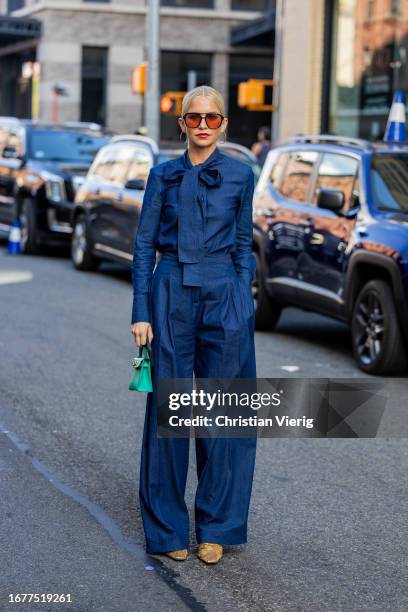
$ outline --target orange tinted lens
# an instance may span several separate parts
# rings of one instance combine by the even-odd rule
[[[214,113],[208,113],[206,117],[206,120],[208,127],[214,129],[220,127],[222,121],[222,117],[218,114]]]
[[[200,123],[201,119],[201,118],[200,114],[196,113],[190,113],[185,115],[185,121],[187,126],[190,127],[198,127]]]

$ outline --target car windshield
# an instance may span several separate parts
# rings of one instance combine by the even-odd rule
[[[65,161],[83,163],[91,163],[99,149],[109,141],[111,137],[107,135],[95,135],[84,132],[77,131],[51,130],[33,130],[30,135],[29,142],[29,154],[32,159],[50,161]]]
[[[389,154],[373,155],[371,171],[371,182],[373,202],[374,207],[380,210],[385,210],[408,213],[408,154],[388,155]]]

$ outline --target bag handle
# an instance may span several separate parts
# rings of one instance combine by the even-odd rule
[[[143,351],[144,351],[146,355],[147,352],[147,357],[150,361],[152,367],[154,365],[153,360],[151,344],[150,344],[149,340],[147,340],[145,345],[140,345],[139,348],[139,358],[143,356]]]

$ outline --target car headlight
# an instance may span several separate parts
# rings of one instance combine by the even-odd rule
[[[45,189],[46,195],[48,199],[53,201],[58,202],[66,200],[66,196],[65,185],[63,179],[57,175],[52,174],[47,172],[41,173],[45,181]]]

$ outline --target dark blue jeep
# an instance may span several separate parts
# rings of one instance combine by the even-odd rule
[[[289,305],[335,317],[351,324],[353,352],[360,368],[370,374],[400,374],[407,369],[408,327],[408,144],[369,141],[325,135],[295,136],[270,152],[256,187],[254,199],[254,251],[257,261],[257,272],[253,287],[256,306],[256,329],[271,329],[278,321],[282,308]]]

